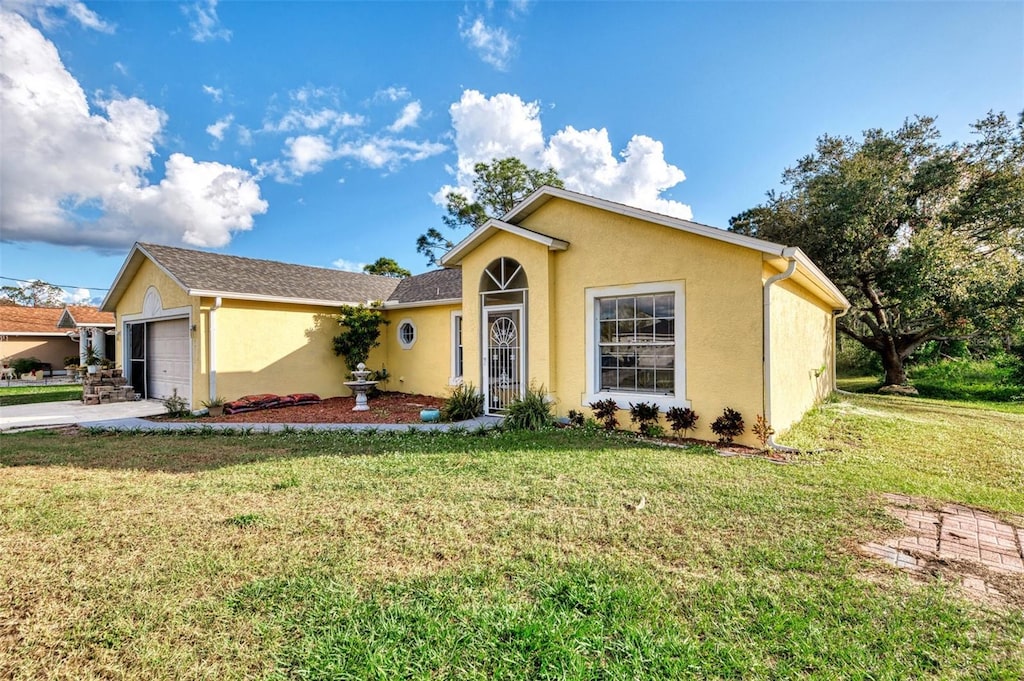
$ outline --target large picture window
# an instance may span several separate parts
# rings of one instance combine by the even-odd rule
[[[600,391],[651,393],[665,395],[674,395],[675,327],[674,293],[668,293],[598,298],[600,373]]]
[[[624,286],[592,288],[586,290],[587,358],[587,388],[582,400],[584,405],[591,401],[613,398],[624,408],[628,408],[630,402],[645,401],[657,404],[664,409],[673,406],[690,406],[685,396],[685,355],[684,292],[681,282],[657,282]]]

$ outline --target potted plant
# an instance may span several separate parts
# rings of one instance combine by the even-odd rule
[[[90,345],[87,349],[85,357],[85,362],[89,374],[96,374],[102,361],[103,361],[99,353],[94,346]]]
[[[214,397],[207,401],[202,401],[202,405],[206,408],[209,417],[220,417],[223,413],[225,399],[221,397]]]

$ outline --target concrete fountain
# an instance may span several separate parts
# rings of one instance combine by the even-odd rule
[[[351,372],[352,376],[355,380],[344,382],[344,385],[351,389],[356,399],[353,411],[368,411],[369,409],[367,402],[367,392],[377,384],[377,381],[369,381],[365,379],[373,372],[367,369],[364,363],[359,363],[356,370]]]

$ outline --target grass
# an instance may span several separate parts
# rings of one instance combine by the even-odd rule
[[[77,400],[82,398],[82,385],[57,384],[55,385],[43,385],[21,386],[0,387],[0,406],[9,406],[45,402]]]
[[[937,399],[976,402],[1024,402],[1024,386],[1014,381],[1014,367],[1007,361],[959,359],[944,359],[940,361],[908,366],[908,379],[922,396]],[[875,376],[847,376],[838,378],[837,382],[840,389],[852,392],[873,392],[882,385],[882,380]]]
[[[186,435],[20,433],[0,437],[0,635],[0,677],[25,678],[456,678],[479,679],[875,678],[1019,679],[1024,675],[1024,615],[1018,607],[991,607],[968,600],[955,584],[938,578],[920,584],[861,556],[851,547],[898,531],[878,493],[899,492],[980,506],[1008,519],[1024,517],[1024,414],[922,399],[851,396],[812,412],[784,441],[817,451],[791,466],[643,445],[625,436],[569,431],[494,434],[312,433],[223,435],[199,431]]]

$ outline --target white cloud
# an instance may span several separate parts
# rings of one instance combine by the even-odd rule
[[[166,161],[164,179],[154,186],[147,179],[167,114],[138,98],[94,102],[93,112],[83,90],[62,63],[54,45],[21,17],[0,11],[0,30],[5,52],[0,79],[5,119],[0,134],[0,221],[4,226],[4,238],[13,241],[32,241],[119,249],[138,239],[217,247],[229,242],[233,232],[252,228],[254,216],[268,210],[258,185],[248,172],[220,163],[200,162],[177,152]],[[45,145],[34,142],[45,138]]]
[[[344,142],[337,148],[337,156],[341,158],[346,157],[355,159],[372,168],[386,168],[394,170],[404,163],[421,161],[446,151],[446,146],[440,143],[402,139],[390,137],[373,137],[356,142]]]
[[[466,90],[459,101],[450,106],[458,158],[455,172],[457,184],[443,186],[434,199],[442,204],[448,191],[458,191],[470,196],[474,164],[514,155],[533,168],[554,167],[568,189],[676,217],[692,220],[692,209],[688,205],[661,197],[662,193],[685,180],[684,172],[664,159],[663,143],[643,135],[634,135],[619,154],[615,155],[606,129],[577,130],[570,125],[545,140],[540,117],[540,106],[535,102],[525,102],[515,94],[499,94],[489,98],[474,90]]]
[[[393,132],[400,132],[409,127],[415,127],[422,112],[422,107],[419,101],[413,101],[405,106],[399,116],[395,121],[388,129]]]
[[[219,39],[229,41],[232,35],[231,31],[223,27],[217,14],[217,0],[207,0],[184,6],[181,9],[188,19],[193,41],[200,42],[206,42]]]
[[[27,18],[35,18],[43,27],[51,27],[61,24],[61,20],[53,15],[52,10],[63,10],[65,14],[75,20],[84,28],[95,30],[106,33],[114,33],[115,27],[102,19],[94,12],[86,7],[84,3],[74,0],[5,0],[4,6],[7,10],[15,12]]]
[[[404,87],[391,86],[377,91],[374,95],[373,102],[395,102],[407,99],[411,96],[410,91]]]
[[[362,273],[364,268],[367,263],[363,263],[347,260],[340,258],[332,262],[332,266],[343,271]]]
[[[337,110],[337,97],[334,91],[328,88],[306,86],[290,93],[291,107],[278,118],[266,120],[261,131],[278,133],[328,131],[333,133],[344,128],[361,127],[367,122],[364,116]]]
[[[481,16],[477,16],[470,24],[465,16],[459,18],[460,35],[463,39],[478,55],[485,62],[502,71],[507,69],[515,47],[515,43],[505,30],[499,27],[489,27]]]
[[[229,114],[206,127],[206,132],[218,141],[223,141],[225,133],[232,123],[235,116]]]
[[[320,171],[324,162],[331,160],[335,157],[335,152],[327,139],[321,136],[314,136],[305,135],[287,139],[285,153],[288,165],[293,175],[297,176]]]
[[[113,66],[116,71],[125,76],[129,75],[128,74],[128,70],[126,66],[120,61],[116,61]]]
[[[70,305],[88,305],[92,303],[92,295],[89,289],[82,288],[78,288],[73,291],[64,290],[63,303]]]
[[[202,88],[203,92],[210,96],[215,102],[220,103],[222,100],[223,90],[215,87],[203,84]]]

